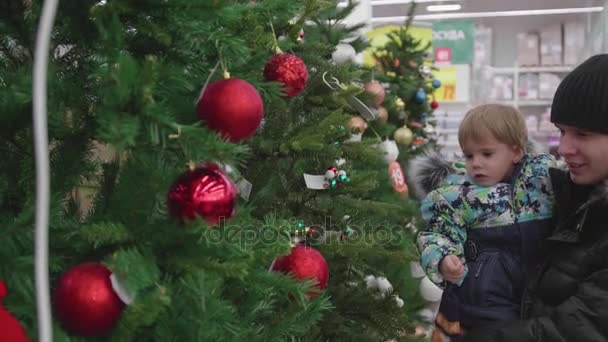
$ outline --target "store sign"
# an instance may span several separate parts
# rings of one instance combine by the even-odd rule
[[[433,23],[432,30],[434,55],[436,64],[442,65],[457,64],[472,64],[474,51],[474,23],[471,21],[450,21],[446,22],[439,22]]]

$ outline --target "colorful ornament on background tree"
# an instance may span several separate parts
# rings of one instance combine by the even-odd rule
[[[111,330],[119,318],[125,306],[113,289],[110,278],[112,272],[103,265],[96,263],[84,263],[73,267],[61,275],[56,285],[53,300],[58,319],[67,330],[76,335],[91,336],[105,335]]]
[[[419,121],[415,120],[411,120],[408,125],[414,128],[420,129],[423,128],[424,125]]]
[[[433,100],[430,104],[431,109],[435,110],[439,107],[439,103],[435,100]]]
[[[376,81],[371,81],[365,84],[365,88],[366,92],[374,96],[373,103],[375,107],[379,107],[383,103],[385,96],[385,91],[383,86],[380,82]]]
[[[286,96],[291,97],[297,96],[305,89],[308,78],[308,73],[307,68],[303,60],[294,54],[284,53],[278,53],[271,58],[264,67],[264,76],[266,81],[274,81],[282,83],[284,87],[284,92]]]
[[[200,120],[205,121],[207,125],[211,130],[215,131],[232,142],[238,142],[248,138],[254,135],[264,115],[264,109],[262,100],[256,89],[249,82],[236,78],[228,78],[211,83],[207,86],[197,104],[197,113]]]
[[[427,79],[432,77],[432,69],[430,66],[426,65],[420,65],[418,70],[420,75],[423,79]]]
[[[402,99],[398,97],[398,98],[395,99],[395,103],[396,109],[400,111],[405,109],[406,104],[405,103]]]
[[[237,188],[230,178],[226,176],[222,170],[215,164],[207,162],[204,166],[195,167],[191,165],[189,170],[182,174],[173,184],[168,192],[167,199],[169,211],[172,216],[181,220],[189,219],[191,220],[195,219],[197,215],[204,219],[208,224],[216,224],[223,219],[230,219],[236,214],[236,204]]]
[[[441,87],[441,81],[437,79],[433,79],[431,83],[433,88],[437,89]]]
[[[414,146],[418,146],[422,145],[426,143],[426,140],[422,137],[417,137],[413,140],[412,145]]]
[[[8,311],[4,307],[2,303],[3,299],[7,296],[8,292],[7,288],[4,282],[0,279],[0,341],[15,342],[29,342],[26,334],[24,330],[17,319]]]
[[[421,88],[417,90],[417,91],[414,98],[415,103],[419,104],[423,104],[426,100],[427,99],[427,95],[425,91]]]
[[[326,261],[320,252],[315,249],[300,244],[292,248],[291,252],[289,255],[278,258],[273,263],[271,270],[292,275],[298,281],[311,280],[316,281],[315,287],[323,291],[327,286],[329,279],[329,269]],[[311,298],[315,298],[319,293],[310,291],[306,294]]]
[[[347,128],[348,126],[352,133],[353,132],[355,131],[360,134],[363,134],[366,130],[368,126],[367,122],[360,116],[353,116],[347,123]]]
[[[408,127],[404,126],[395,131],[394,135],[394,139],[398,144],[403,145],[409,145],[411,144],[414,137],[413,133]]]
[[[423,130],[426,135],[428,136],[432,135],[436,133],[435,127],[431,125],[427,124],[428,125],[425,125]]]
[[[388,121],[388,116],[389,118],[388,111],[383,107],[381,106],[376,109],[377,113],[377,120],[382,124],[386,124]]]

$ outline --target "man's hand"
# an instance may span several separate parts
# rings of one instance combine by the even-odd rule
[[[452,283],[457,284],[460,280],[463,275],[464,271],[464,265],[457,256],[453,255],[446,255],[442,260],[439,266],[439,270],[443,277],[448,281]]]

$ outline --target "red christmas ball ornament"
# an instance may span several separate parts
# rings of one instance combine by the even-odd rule
[[[187,218],[193,220],[197,214],[210,224],[217,224],[222,218],[227,219],[232,218],[236,212],[236,206],[237,188],[229,177],[216,165],[212,163],[208,163],[203,166],[191,169],[182,174],[174,183],[169,190],[167,198],[169,211],[172,216],[182,220]]]
[[[380,107],[384,100],[385,96],[385,92],[384,88],[380,82],[376,81],[372,81],[365,84],[365,91],[374,96],[374,98],[373,103],[375,107]]]
[[[267,81],[275,81],[283,83],[286,96],[291,97],[297,96],[303,91],[306,86],[308,78],[308,73],[307,68],[302,59],[295,55],[286,53],[281,53],[273,56],[266,64],[264,70],[264,76]]]
[[[67,330],[75,334],[88,336],[97,335],[103,335],[109,332],[120,317],[125,305],[119,298],[112,287],[110,278],[111,272],[107,267],[97,263],[84,263],[73,267],[64,273],[59,279],[54,292],[54,305],[58,318]]]
[[[292,274],[297,281],[308,279],[316,280],[317,282],[316,287],[322,290],[326,288],[329,280],[329,269],[325,258],[315,249],[302,245],[298,245],[292,249],[290,254],[277,259],[274,263],[272,270],[275,271]],[[312,298],[316,297],[319,293],[309,292],[308,295]]]
[[[434,110],[438,108],[439,107],[439,103],[437,101],[433,100],[430,105],[430,107]]]
[[[256,131],[264,115],[264,109],[262,100],[256,89],[249,83],[243,80],[236,78],[229,78],[214,82],[208,85],[198,102],[197,107],[197,113],[200,119],[206,122],[208,127],[233,142],[239,142],[252,136]]]
[[[5,283],[0,279],[0,341],[23,342],[27,342],[29,341],[26,334],[24,330],[21,326],[19,322],[10,312],[6,310],[2,304],[2,300],[5,298],[8,293]]]

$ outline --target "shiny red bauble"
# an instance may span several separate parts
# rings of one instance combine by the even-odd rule
[[[284,86],[284,92],[286,96],[291,97],[297,96],[305,89],[308,78],[308,73],[307,68],[302,59],[295,55],[286,53],[281,53],[273,56],[266,64],[264,70],[264,76],[267,81],[274,81],[281,82]]]
[[[326,261],[320,252],[313,248],[302,245],[298,245],[291,250],[289,255],[278,258],[274,263],[271,270],[290,274],[298,281],[307,279],[316,280],[316,287],[322,290],[326,288],[329,280],[329,269]],[[309,292],[308,295],[312,298],[316,297],[319,293]]]
[[[28,338],[23,328],[20,323],[10,312],[6,310],[2,304],[3,299],[5,298],[8,293],[7,288],[4,282],[0,279],[0,341],[21,342],[29,342]]]
[[[89,336],[107,334],[113,327],[119,318],[125,306],[113,289],[110,278],[111,271],[103,265],[96,263],[85,263],[75,266],[62,274],[56,285],[53,299],[55,311],[59,320],[67,330],[74,334]]]
[[[217,81],[208,85],[199,101],[197,105],[197,113],[200,119],[206,122],[207,126],[232,142],[238,142],[248,138],[254,135],[264,116],[264,109],[262,100],[256,89],[249,82],[236,78],[230,78]]]
[[[208,224],[215,224],[219,222],[223,219],[229,219],[233,217],[236,212],[237,188],[230,178],[216,165],[212,163],[208,163],[203,166],[200,166],[185,172],[177,179],[171,187],[167,196],[169,212],[172,216],[182,220],[187,219],[194,220],[197,215],[204,219]]]

